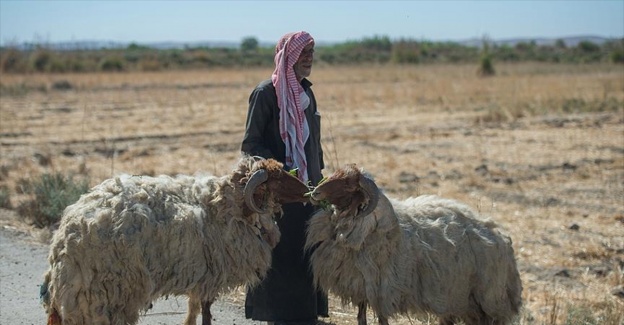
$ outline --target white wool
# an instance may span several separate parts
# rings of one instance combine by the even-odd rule
[[[186,324],[195,324],[200,302],[214,301],[219,294],[241,285],[256,285],[265,274],[271,264],[271,246],[260,236],[259,223],[270,224],[262,219],[271,219],[275,209],[262,216],[255,214],[254,221],[246,220],[243,214],[242,188],[233,176],[250,174],[254,161],[251,157],[243,157],[232,174],[221,177],[202,175],[159,176],[155,177],[123,175],[102,182],[65,210],[58,230],[52,240],[49,256],[50,267],[44,277],[48,291],[43,301],[48,313],[57,311],[65,325],[78,324],[136,324],[142,310],[146,310],[153,301],[163,296],[189,295],[189,308]],[[276,226],[272,231],[277,232],[275,239],[280,237]]]
[[[391,317],[401,314],[433,313],[450,324],[457,319],[461,319],[467,324],[509,324],[519,311],[521,303],[521,284],[510,239],[496,231],[492,222],[480,220],[478,215],[467,206],[456,201],[433,196],[420,196],[403,200],[389,199],[379,190],[380,199],[377,207],[371,214],[355,219],[351,216],[340,216],[345,211],[338,211],[336,207],[319,211],[311,218],[308,229],[306,247],[312,250],[311,262],[316,284],[321,288],[338,296],[345,303],[370,305],[383,324]]]

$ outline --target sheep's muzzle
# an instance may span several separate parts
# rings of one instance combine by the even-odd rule
[[[320,205],[324,202],[332,204],[336,209],[340,211],[340,215],[346,216],[347,215],[357,217],[370,214],[376,207],[379,197],[379,191],[373,180],[362,174],[355,167],[355,165],[350,165],[340,170],[318,185],[310,194],[310,200],[313,204]]]

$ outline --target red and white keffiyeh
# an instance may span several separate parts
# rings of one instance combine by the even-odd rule
[[[308,105],[302,105],[302,101],[309,103],[309,99],[297,79],[293,67],[305,47],[314,41],[311,35],[303,31],[285,34],[277,43],[275,57],[275,69],[272,75],[272,82],[276,90],[278,105],[280,109],[280,120],[279,125],[281,137],[285,144],[286,149],[285,153],[286,165],[298,169],[298,177],[304,182],[308,182],[307,163],[304,147],[309,135],[309,131],[304,111]]]

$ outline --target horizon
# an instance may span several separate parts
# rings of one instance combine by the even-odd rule
[[[161,43],[238,42],[247,37],[255,37],[261,44],[274,42],[288,31],[303,30],[310,32],[319,43],[337,43],[360,40],[377,36],[393,39],[409,39],[433,41],[461,41],[486,38],[496,41],[514,39],[553,39],[590,36],[612,39],[624,38],[624,1],[427,1],[228,1],[78,1],[1,0],[0,5],[0,45],[32,43],[111,42],[146,44]],[[279,24],[270,22],[278,19]]]

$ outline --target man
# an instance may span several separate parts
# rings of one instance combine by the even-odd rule
[[[260,83],[251,93],[244,137],[241,149],[244,153],[278,160],[289,170],[297,169],[298,178],[314,187],[322,179],[323,157],[320,141],[320,117],[311,87],[312,83],[306,79],[311,73],[314,50],[314,39],[305,31],[286,34],[278,41],[275,52],[275,69],[271,78]],[[267,321],[269,325],[310,325],[315,324],[318,316],[328,317],[328,307],[327,296],[315,289],[309,263],[309,255],[304,250],[306,224],[315,208],[309,204],[294,203],[283,205],[283,215],[277,222],[282,234],[280,241],[273,251],[272,267],[263,281],[255,288],[248,291],[245,304],[246,317],[256,320]]]

